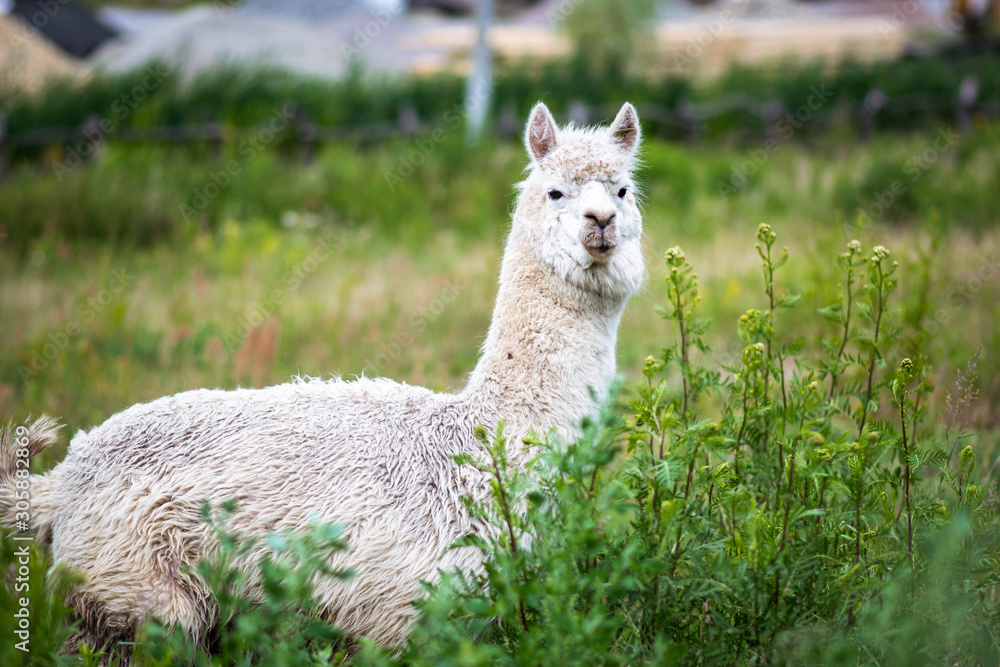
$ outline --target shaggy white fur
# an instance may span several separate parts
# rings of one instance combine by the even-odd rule
[[[32,477],[32,527],[51,537],[53,558],[83,570],[87,579],[73,599],[85,640],[98,643],[127,638],[144,615],[155,615],[200,636],[214,623],[212,602],[204,584],[187,569],[216,545],[198,510],[206,498],[215,507],[232,498],[239,504],[230,527],[255,535],[305,525],[310,517],[347,526],[350,551],[337,556],[333,566],[354,568],[356,575],[347,582],[321,582],[318,593],[328,619],[352,636],[364,636],[386,646],[405,642],[421,580],[434,582],[442,569],[478,570],[483,556],[477,548],[447,549],[457,538],[489,529],[465,510],[461,498],[488,496],[488,480],[474,469],[454,465],[451,455],[481,450],[472,432],[479,423],[492,430],[504,418],[513,443],[530,431],[575,437],[581,418],[595,413],[614,375],[617,328],[627,299],[639,289],[645,276],[640,247],[641,221],[630,176],[639,142],[639,122],[633,106],[625,104],[610,128],[558,128],[543,103],[533,109],[525,137],[531,161],[517,204],[503,260],[493,320],[479,362],[461,394],[441,394],[384,379],[301,381],[260,389],[190,391],[134,406],[72,439],[67,458],[46,475]],[[9,431],[0,456],[0,511],[9,525],[13,518],[13,441]],[[30,426],[32,454],[55,440],[53,425],[43,420]],[[529,452],[515,447],[514,463],[523,462]]]

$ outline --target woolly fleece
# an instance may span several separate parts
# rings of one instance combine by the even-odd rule
[[[541,102],[531,112],[525,139],[531,161],[520,191],[504,256],[493,318],[480,360],[461,394],[442,394],[385,379],[296,381],[263,389],[193,390],[130,407],[89,431],[74,435],[66,458],[48,474],[32,476],[32,528],[51,541],[53,559],[83,570],[87,579],[70,600],[81,621],[81,633],[91,646],[128,639],[142,618],[153,615],[202,638],[216,620],[207,586],[187,570],[217,547],[210,529],[201,518],[200,505],[207,499],[214,508],[233,498],[238,508],[228,528],[257,535],[304,526],[310,518],[346,526],[350,550],[337,556],[333,565],[356,571],[350,581],[319,581],[317,593],[327,618],[351,636],[363,636],[383,645],[404,644],[416,612],[411,602],[420,592],[418,581],[436,582],[441,570],[479,571],[484,555],[474,547],[447,549],[456,539],[490,529],[466,511],[461,498],[485,499],[489,492],[488,478],[472,468],[455,466],[451,455],[482,452],[472,430],[480,423],[492,431],[503,418],[513,444],[530,431],[575,437],[581,418],[595,413],[615,373],[615,346],[621,311],[645,279],[640,243],[642,224],[631,176],[641,133],[635,109],[626,103],[610,128],[559,128]],[[14,521],[13,438],[8,428],[0,454],[0,510],[9,526]],[[29,426],[32,455],[55,440],[53,423],[43,419]],[[512,449],[512,463],[521,465],[530,453],[520,446]],[[242,566],[262,557],[259,549]]]

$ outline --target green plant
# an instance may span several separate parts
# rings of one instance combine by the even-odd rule
[[[137,637],[137,664],[329,664],[350,655],[358,665],[627,664],[995,664],[1000,656],[1000,489],[970,419],[978,394],[979,356],[974,354],[948,394],[941,426],[928,421],[930,357],[919,350],[903,355],[893,300],[907,275],[880,246],[868,253],[854,240],[834,262],[844,280],[823,308],[830,337],[811,345],[798,331],[796,313],[806,300],[792,297],[794,254],[777,250],[777,232],[762,224],[756,234],[764,288],[737,320],[738,352],[720,364],[713,358],[699,280],[681,248],[667,250],[664,316],[676,333],[669,346],[644,361],[640,385],[624,400],[612,401],[573,443],[543,433],[514,444],[503,432],[475,431],[483,449],[457,460],[490,474],[489,501],[468,506],[494,527],[455,546],[481,548],[488,557],[480,573],[447,573],[419,604],[422,613],[407,647],[387,649],[341,637],[318,614],[311,588],[319,578],[346,576],[330,568],[329,557],[344,546],[338,530],[324,526],[267,538],[270,556],[248,570],[241,559],[261,544],[224,528],[231,505],[211,518],[220,549],[195,569],[212,591],[218,621],[209,637],[193,637],[152,620]],[[57,573],[45,588],[46,555],[32,550],[31,586],[35,649],[27,658],[8,646],[4,660],[57,664],[97,662],[107,647],[80,647],[79,657],[59,653],[72,631],[61,596],[73,577]],[[208,257],[278,246],[273,229],[232,227],[226,245],[201,249]],[[300,262],[311,245],[284,247],[278,275]],[[537,454],[525,470],[507,462],[510,449],[527,445]],[[0,600],[6,619],[16,608],[10,585]],[[3,536],[3,563],[15,563],[13,539]]]
[[[305,665],[326,665],[343,658],[342,633],[322,619],[313,592],[315,584],[323,578],[347,579],[351,573],[330,568],[329,557],[347,547],[339,527],[315,523],[303,531],[274,534],[266,537],[268,553],[249,571],[245,567],[245,557],[259,547],[256,539],[227,530],[225,525],[235,509],[235,503],[227,503],[213,517],[206,506],[202,512],[211,525],[220,545],[214,555],[200,560],[194,571],[211,591],[215,626],[210,637],[192,637],[182,628],[165,626],[154,619],[147,624],[137,639],[137,661],[150,665],[230,665],[234,664]]]
[[[32,542],[17,539],[25,536],[5,533],[0,537],[0,563],[4,563],[3,584],[0,588],[0,629],[3,633],[4,641],[0,643],[0,661],[5,665],[68,665],[77,662],[63,653],[64,647],[71,638],[73,633],[68,610],[63,601],[68,591],[81,581],[79,575],[63,565],[49,570],[51,564]]]
[[[588,64],[591,71],[599,77],[616,78],[636,70],[645,49],[650,46],[656,10],[655,3],[648,0],[571,0],[562,4],[554,10],[559,19],[559,26],[571,41],[575,58]]]
[[[879,246],[867,260],[854,240],[838,261],[848,276],[847,295],[825,311],[842,337],[814,355],[775,329],[774,308],[797,306],[779,285],[777,272],[786,256],[771,253],[777,235],[764,224],[757,232],[764,271],[764,310],[749,310],[739,321],[744,354],[727,376],[700,366],[693,350],[704,350],[705,321],[694,317],[698,289],[692,269],[678,247],[667,252],[667,317],[676,327],[678,342],[644,363],[644,380],[627,407],[610,405],[577,442],[528,438],[538,455],[526,474],[506,465],[507,442],[501,430],[491,439],[479,433],[489,459],[459,461],[492,472],[491,502],[477,510],[497,526],[493,536],[473,541],[490,555],[481,577],[448,576],[422,605],[424,613],[407,649],[395,657],[366,645],[359,664],[546,664],[557,660],[586,664],[991,664],[1000,657],[996,604],[1000,595],[997,482],[967,483],[975,464],[970,446],[953,463],[945,452],[950,440],[922,425],[924,370],[905,358],[892,374],[880,360],[892,353],[892,266]],[[890,384],[896,410],[881,411],[877,396]],[[853,290],[862,266],[864,301]],[[974,380],[964,376],[959,384],[967,397]]]

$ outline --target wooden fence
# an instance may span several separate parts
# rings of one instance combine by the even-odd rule
[[[112,126],[110,130],[98,116],[89,116],[80,127],[39,128],[15,134],[7,134],[5,117],[0,112],[0,179],[4,174],[12,153],[19,149],[66,145],[82,159],[90,159],[99,152],[106,141],[149,144],[204,142],[222,144],[264,129],[264,125],[242,128],[215,122],[173,126]],[[1000,116],[1000,100],[978,100],[979,83],[975,77],[967,76],[960,84],[957,95],[951,99],[919,94],[891,98],[878,89],[870,90],[860,105],[847,106],[828,103],[810,111],[808,123],[830,125],[849,123],[854,125],[862,138],[867,140],[873,135],[879,116],[898,116],[916,112],[932,112],[944,118],[953,117],[958,132],[967,132],[975,116],[991,117]],[[779,100],[759,100],[744,94],[730,94],[702,104],[683,102],[675,107],[638,103],[640,117],[669,129],[689,142],[696,143],[712,120],[736,111],[743,111],[758,120],[766,138],[778,138],[780,123],[797,109],[786,109]],[[412,106],[401,106],[396,121],[349,127],[326,127],[316,125],[303,110],[292,105],[290,123],[282,141],[292,140],[304,146],[310,154],[318,144],[347,141],[375,142],[391,138],[415,136],[434,131],[436,124],[419,118]],[[565,118],[578,123],[598,122],[614,114],[618,106],[588,106],[581,102],[571,102]],[[518,117],[513,104],[502,107],[494,122],[496,135],[504,140],[519,137],[523,120]]]

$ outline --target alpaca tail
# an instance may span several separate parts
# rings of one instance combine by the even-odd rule
[[[0,426],[0,524],[21,531],[39,531],[43,540],[51,521],[50,493],[51,483],[45,476],[29,474],[29,459],[56,442],[59,426],[53,418],[43,416],[29,424]]]

